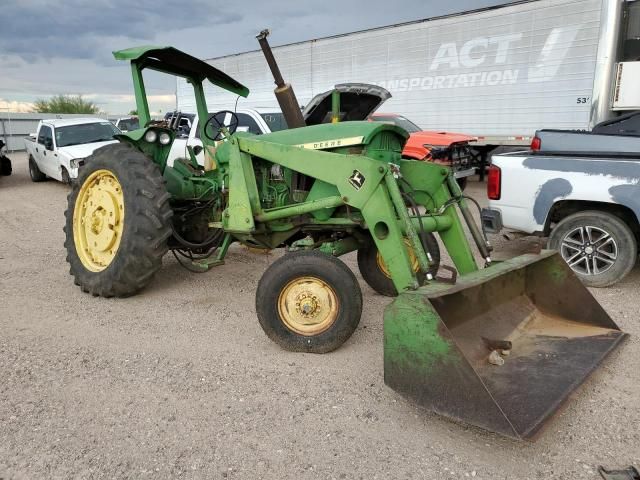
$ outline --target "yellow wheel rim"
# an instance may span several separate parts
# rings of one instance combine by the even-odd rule
[[[412,246],[410,241],[408,238],[404,238],[404,242],[407,248],[408,253],[411,266],[414,273],[417,273],[419,270],[419,263]],[[391,279],[391,275],[379,251],[378,250],[376,257],[376,262],[380,270],[387,278]]]
[[[124,225],[124,197],[121,186],[115,175],[108,170],[102,169],[94,172],[87,178],[80,188],[75,204],[73,218],[73,231],[76,251],[84,267],[90,271],[97,272],[104,270],[109,266],[115,257],[121,241]]]
[[[289,329],[304,336],[312,336],[320,334],[330,328],[336,320],[339,312],[339,301],[335,290],[325,282],[315,277],[305,276],[296,279],[288,283],[282,290],[278,299],[278,310],[280,318]]]

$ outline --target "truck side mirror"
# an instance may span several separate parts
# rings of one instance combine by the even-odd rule
[[[178,138],[188,138],[188,137],[190,133],[190,128],[187,126],[179,126],[177,130]]]
[[[49,138],[47,138],[44,143],[47,150],[53,150],[53,140]]]

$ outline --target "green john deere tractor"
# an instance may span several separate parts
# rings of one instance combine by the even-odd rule
[[[285,350],[324,353],[340,347],[356,330],[362,311],[362,294],[355,276],[338,257],[357,250],[358,266],[366,282],[378,293],[396,297],[384,312],[384,381],[398,392],[441,414],[516,438],[530,438],[565,399],[625,336],[555,252],[526,255],[502,263],[491,262],[490,251],[449,168],[400,158],[408,134],[397,126],[372,122],[339,122],[296,128],[260,136],[235,131],[238,123],[234,112],[208,113],[203,85],[205,81],[241,96],[248,96],[248,89],[212,66],[171,47],[141,47],[114,52],[117,59],[130,61],[141,128],[118,136],[119,143],[100,148],[86,161],[68,198],[65,245],[71,273],[82,290],[95,296],[122,297],[136,294],[151,281],[169,249],[190,269],[203,271],[223,263],[232,242],[263,249],[286,248],[288,252],[268,267],[256,291],[256,314],[265,333]],[[189,148],[186,157],[167,165],[167,156],[178,131],[176,121],[151,122],[142,74],[146,68],[186,78],[193,88],[197,107],[202,148]],[[276,92],[290,127],[300,126],[299,107],[278,75]],[[485,264],[479,269],[464,229],[470,232]],[[455,267],[442,267],[437,233]]]

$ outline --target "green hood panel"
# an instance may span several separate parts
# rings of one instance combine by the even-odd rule
[[[114,57],[118,60],[136,62],[140,69],[147,68],[162,72],[187,78],[191,78],[201,82],[205,79],[222,88],[244,97],[248,96],[249,90],[243,85],[222,71],[203,61],[172,47],[164,46],[152,46],[146,45],[113,52]]]
[[[391,131],[402,137],[405,142],[409,135],[405,130],[397,126],[375,122],[359,121],[352,122],[343,122],[332,124],[323,124],[294,129],[285,130],[259,136],[262,141],[288,145],[298,145],[312,143],[328,142],[340,140],[352,140],[359,136],[364,138],[356,143],[361,144],[368,144],[379,133],[383,131]]]

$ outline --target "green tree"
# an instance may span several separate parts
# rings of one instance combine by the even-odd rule
[[[43,99],[39,99],[35,101],[33,111],[41,113],[79,114],[95,114],[99,113],[99,107],[92,102],[83,99],[81,95],[76,96],[68,95],[56,95],[47,100]]]
[[[136,116],[138,115],[138,113],[137,109],[134,109],[129,112],[129,115]]]

